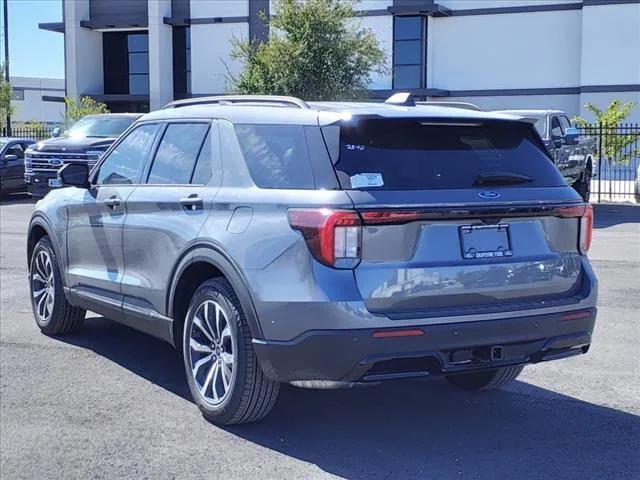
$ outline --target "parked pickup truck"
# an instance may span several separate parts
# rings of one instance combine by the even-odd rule
[[[573,127],[566,113],[558,110],[503,110],[498,112],[527,118],[534,124],[548,149],[557,167],[569,185],[572,185],[585,201],[589,201],[590,193],[590,183],[594,168],[596,152],[596,139],[589,137],[581,137],[578,129]]]
[[[87,163],[91,169],[111,144],[141,115],[137,114],[101,114],[85,116],[77,122],[67,131],[54,137],[37,143],[28,148],[25,153],[25,181],[32,196],[42,197],[52,189],[62,186],[57,177],[58,172],[66,163]]]

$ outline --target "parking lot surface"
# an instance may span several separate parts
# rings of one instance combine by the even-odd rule
[[[0,477],[4,478],[194,478],[269,479],[273,478],[422,479],[640,479],[640,207],[629,205],[598,205],[591,259],[600,280],[599,313],[593,344],[588,355],[527,367],[520,379],[501,391],[471,394],[452,389],[441,379],[391,382],[378,387],[331,391],[308,391],[284,386],[274,412],[260,423],[222,429],[206,422],[191,402],[179,356],[171,346],[99,317],[89,318],[80,333],[52,339],[39,333],[29,305],[26,263],[26,230],[33,203],[18,195],[0,204]]]

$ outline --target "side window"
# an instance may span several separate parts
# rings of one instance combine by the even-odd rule
[[[158,124],[146,124],[138,127],[133,130],[123,139],[100,165],[96,177],[95,183],[99,185],[114,184],[135,184],[138,180],[146,157],[152,144],[159,126]]]
[[[551,133],[552,137],[562,137],[564,133],[563,132],[559,119],[557,116],[553,116],[551,122]]]
[[[210,124],[206,123],[175,123],[167,126],[158,148],[146,183],[151,184],[189,184],[201,149]]]
[[[24,158],[24,152],[22,146],[19,144],[15,144],[11,146],[6,150],[5,155],[16,155],[17,159],[19,160]]]
[[[190,184],[203,185],[209,182],[212,175],[213,165],[211,147],[211,131],[210,129],[198,156]]]
[[[567,129],[570,128],[571,128],[571,124],[569,120],[566,116],[561,116],[559,117],[561,126],[564,132],[566,133]]]
[[[261,188],[314,189],[314,181],[311,170],[304,132],[304,127],[300,126],[280,125],[238,125],[234,126],[237,138],[244,158],[251,175],[256,185]]]

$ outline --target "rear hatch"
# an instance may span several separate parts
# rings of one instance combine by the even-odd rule
[[[432,121],[425,119],[365,118],[343,123],[340,128],[339,154],[334,165],[342,187],[347,191],[362,219],[360,262],[354,271],[358,287],[368,309],[395,318],[450,315],[534,308],[576,302],[581,290],[582,276],[579,247],[580,221],[584,208],[575,192],[565,184],[531,125],[501,120],[479,121]]]

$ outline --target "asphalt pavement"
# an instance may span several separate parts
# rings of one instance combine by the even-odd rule
[[[599,315],[592,347],[588,355],[527,367],[519,380],[501,391],[471,394],[450,388],[442,379],[400,381],[369,388],[332,391],[315,391],[284,387],[273,413],[260,423],[223,429],[206,422],[191,401],[180,360],[171,346],[99,317],[89,318],[80,333],[58,338],[45,337],[36,327],[29,304],[25,253],[26,229],[33,205],[27,198],[16,196],[0,204],[0,475],[1,479],[36,478],[154,478],[296,479],[341,478],[357,480],[417,478],[422,479],[639,479],[640,469],[640,207],[629,205],[598,205],[591,259],[600,280]]]

